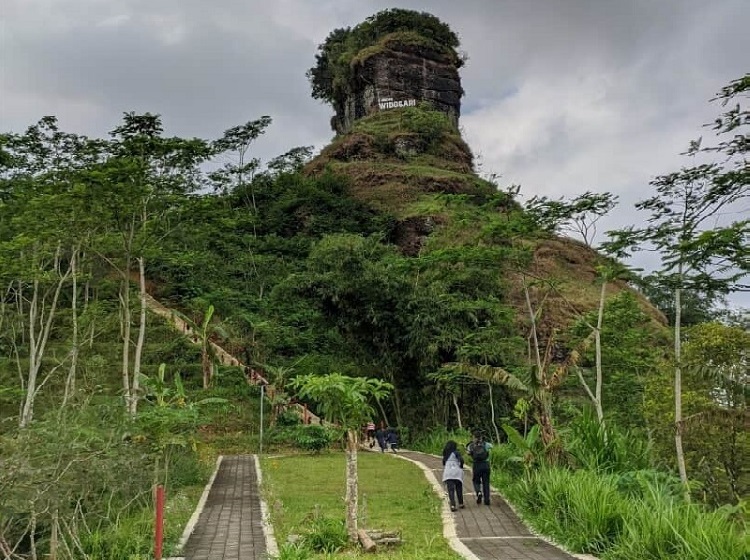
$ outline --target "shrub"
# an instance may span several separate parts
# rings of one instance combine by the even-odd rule
[[[294,444],[301,449],[314,452],[319,452],[329,447],[332,443],[338,439],[338,435],[334,431],[319,425],[298,426],[292,433],[292,439]]]
[[[285,543],[279,548],[279,555],[273,558],[276,560],[310,560],[314,554],[301,543]]]
[[[346,547],[348,543],[348,534],[346,528],[345,520],[322,515],[316,511],[312,514],[308,525],[308,529],[303,536],[302,542],[306,547],[315,552],[320,553],[334,553]]]
[[[402,110],[401,122],[404,128],[408,131],[419,135],[424,141],[429,146],[439,141],[443,134],[450,132],[452,128],[451,124],[446,114],[438,110],[433,109],[429,104],[424,103],[416,107],[409,107]]]
[[[276,421],[276,425],[280,428],[302,425],[302,420],[299,414],[295,409],[291,408],[286,408],[280,412],[277,416]]]
[[[471,441],[471,435],[467,430],[459,431],[449,431],[442,427],[439,427],[415,437],[409,438],[409,448],[420,451],[437,455],[441,455],[446,442],[450,440],[456,441],[459,446],[459,450],[463,450],[463,444],[467,442]],[[402,440],[407,438],[401,432]]]
[[[586,407],[581,413],[570,425],[568,437],[565,446],[566,450],[574,460],[575,465],[585,469],[609,473],[625,472],[645,469],[650,466],[649,461],[650,449],[648,443],[644,438],[636,436],[628,430],[621,430],[612,425],[604,427],[600,424],[590,407]]]

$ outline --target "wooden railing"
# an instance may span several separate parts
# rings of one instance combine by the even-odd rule
[[[245,364],[217,343],[208,341],[219,363],[223,365],[242,368],[248,383],[255,385],[264,385],[269,399],[273,399],[277,393],[276,389],[268,380],[261,371]],[[201,337],[194,330],[190,324],[182,318],[173,310],[167,307],[150,295],[146,293],[146,306],[154,313],[162,317],[172,326],[187,337],[193,344],[201,345]],[[309,411],[306,405],[298,403],[287,405],[294,408],[299,412],[304,424],[321,423],[321,418]]]

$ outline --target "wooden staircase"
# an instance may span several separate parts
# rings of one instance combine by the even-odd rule
[[[208,341],[211,347],[221,365],[236,367],[242,368],[248,383],[255,385],[263,385],[269,398],[273,399],[277,392],[275,388],[266,378],[260,370],[247,365],[227,351],[222,346],[212,341]],[[192,342],[197,345],[201,344],[200,336],[194,331],[192,327],[173,310],[167,307],[150,295],[146,293],[146,304],[149,310],[162,317],[174,328],[183,334]],[[300,415],[304,424],[321,424],[321,418],[309,411],[307,405],[298,403],[287,405],[296,410]]]

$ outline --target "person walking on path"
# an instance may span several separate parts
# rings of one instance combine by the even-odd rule
[[[464,508],[463,493],[463,470],[464,462],[462,457],[457,448],[457,443],[452,440],[448,440],[443,450],[443,457],[442,462],[444,467],[442,480],[446,485],[448,493],[451,511],[456,511],[456,501],[459,508]]]
[[[381,422],[378,429],[375,433],[375,437],[382,452],[384,452],[386,448],[387,444],[387,433],[383,423]]]
[[[366,426],[366,434],[367,442],[370,448],[374,447],[375,439],[375,435],[376,427],[374,421],[369,421]]]
[[[399,445],[399,439],[397,430],[393,427],[389,427],[387,433],[386,440],[391,450],[395,453],[397,453]]]
[[[476,503],[481,504],[483,499],[485,505],[490,506],[490,473],[489,452],[492,446],[490,443],[485,441],[481,433],[477,432],[474,435],[474,440],[467,446],[467,450],[472,459],[472,481],[474,489],[476,493]]]

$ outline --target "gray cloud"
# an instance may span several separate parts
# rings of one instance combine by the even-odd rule
[[[521,183],[523,194],[574,195],[586,190],[611,191],[621,195],[622,207],[603,227],[617,227],[638,220],[631,203],[648,195],[648,180],[687,163],[679,154],[693,137],[712,135],[700,125],[712,120],[721,109],[707,101],[726,83],[746,73],[750,39],[744,27],[750,13],[747,0],[628,0],[568,0],[564,2],[536,0],[403,0],[399,6],[432,12],[458,32],[470,59],[461,74],[466,95],[461,125],[485,172],[500,173],[502,184]],[[162,114],[168,133],[213,138],[229,127],[269,113],[275,122],[256,147],[256,155],[266,160],[296,145],[314,144],[320,149],[332,136],[328,125],[331,109],[310,98],[305,72],[313,63],[316,47],[333,28],[353,25],[391,4],[378,0],[278,0],[269,3],[256,0],[3,0],[0,17],[0,129],[19,131],[46,114],[57,114],[66,130],[101,136],[117,124],[123,111],[149,111]]]

